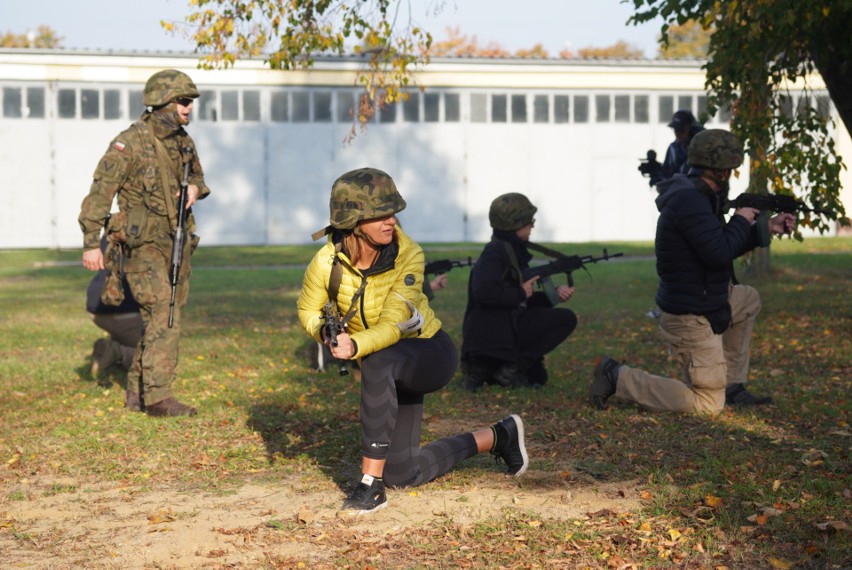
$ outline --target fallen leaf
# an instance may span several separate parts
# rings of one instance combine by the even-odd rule
[[[723,499],[719,497],[711,495],[706,495],[704,498],[704,502],[707,506],[715,509],[721,507],[723,504]]]
[[[771,557],[767,560],[771,567],[780,570],[790,570],[793,566],[793,562],[788,561],[780,558]]]
[[[823,531],[835,531],[846,530],[848,526],[845,522],[841,521],[827,521],[827,522],[814,525],[820,530]]]
[[[779,489],[781,485],[781,481],[779,480],[774,480],[772,488],[773,492],[775,492]]]

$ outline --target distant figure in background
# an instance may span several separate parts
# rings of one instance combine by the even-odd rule
[[[668,147],[662,166],[659,179],[653,182],[653,186],[661,181],[666,180],[678,173],[684,174],[688,172],[687,158],[689,145],[696,134],[704,130],[704,128],[689,110],[679,110],[673,116],[668,126],[674,130],[675,139]]]
[[[93,345],[91,373],[95,380],[103,372],[114,366],[118,366],[127,372],[132,365],[134,354],[141,339],[144,326],[139,310],[139,305],[133,298],[126,278],[122,275],[122,285],[124,289],[124,300],[119,306],[107,305],[101,301],[101,293],[110,270],[104,269],[98,271],[87,287],[87,295],[86,308],[95,325],[110,334],[109,338],[98,338]],[[101,243],[102,252],[106,247],[106,238],[102,238]]]

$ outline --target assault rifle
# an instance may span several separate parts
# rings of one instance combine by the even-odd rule
[[[770,240],[767,212],[782,212],[796,214],[803,212],[832,216],[830,212],[812,208],[803,202],[790,195],[770,194],[756,194],[744,193],[732,200],[728,200],[725,209],[736,209],[748,207],[761,210],[755,221],[757,225],[758,236],[761,247],[768,247]]]
[[[602,257],[586,256],[562,256],[542,265],[528,267],[522,271],[522,281],[527,281],[538,275],[538,282],[547,295],[550,302],[554,305],[558,304],[560,300],[556,292],[556,288],[552,282],[551,276],[565,272],[569,286],[574,287],[573,272],[579,268],[589,273],[585,265],[589,263],[595,263],[622,256],[622,253],[609,254],[605,248]]]
[[[328,340],[332,347],[338,347],[337,336],[344,331],[342,319],[335,303],[329,300],[322,310],[322,319],[324,320],[321,337]],[[345,361],[339,360],[338,372],[341,377],[349,374]]]
[[[465,260],[451,260],[447,259],[428,262],[425,264],[424,273],[425,275],[434,274],[443,274],[448,272],[454,268],[472,266],[474,262],[470,256]]]
[[[176,215],[176,223],[170,265],[169,278],[171,288],[169,310],[168,327],[172,329],[174,322],[174,311],[176,294],[186,238],[186,233],[185,229],[187,214],[188,188],[189,174],[191,166],[191,157],[192,149],[188,147],[183,150],[186,155],[182,179],[180,183],[180,189]]]

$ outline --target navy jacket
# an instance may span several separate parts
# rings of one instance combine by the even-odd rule
[[[730,319],[728,296],[729,284],[732,278],[732,262],[758,245],[757,232],[744,217],[734,215],[726,224],[722,216],[723,196],[713,192],[699,177],[677,174],[659,185],[660,194],[655,201],[660,214],[657,225],[655,244],[659,281],[656,302],[663,311],[675,314],[695,314],[707,317],[717,334],[725,329]]]

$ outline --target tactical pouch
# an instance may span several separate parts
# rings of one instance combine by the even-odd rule
[[[118,306],[122,304],[125,298],[125,293],[121,278],[120,273],[111,271],[106,277],[100,296],[101,302],[106,305],[114,306]]]
[[[131,249],[142,244],[144,240],[146,227],[148,218],[148,213],[147,208],[143,205],[138,205],[127,213],[125,230],[126,238],[125,245]]]

